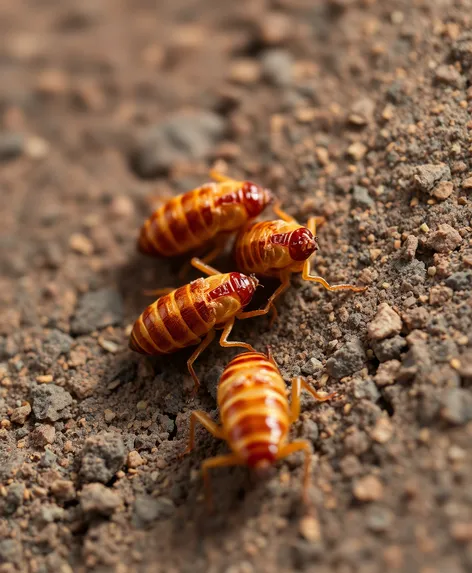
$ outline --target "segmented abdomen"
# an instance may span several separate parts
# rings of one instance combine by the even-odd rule
[[[264,461],[273,462],[276,458],[279,447],[286,439],[290,423],[289,407],[286,395],[286,386],[276,366],[263,354],[248,352],[239,355],[230,362],[224,371],[218,386],[218,403],[221,421],[230,447],[245,460],[250,467]]]
[[[209,184],[173,198],[164,205],[158,208],[144,224],[138,242],[138,247],[141,252],[166,257],[172,257],[195,249],[203,245],[218,234],[220,226],[214,203],[215,184]]]
[[[202,336],[208,333],[215,323],[215,318],[213,309],[209,307],[203,295],[203,279],[199,279],[172,292],[162,297],[146,308],[134,324],[129,343],[131,349],[142,354],[157,355],[173,353],[181,348],[198,344]]]
[[[278,231],[273,221],[262,221],[264,222],[253,223],[246,226],[238,235],[234,248],[234,256],[239,270],[245,274],[256,273],[264,274],[270,270],[267,258],[267,248],[270,243],[270,237]]]

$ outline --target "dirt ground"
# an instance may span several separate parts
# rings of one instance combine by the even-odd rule
[[[0,572],[162,572],[261,573],[274,571],[459,573],[472,570],[472,208],[472,2],[468,0],[173,0],[2,1],[0,8],[0,220],[1,224],[0,415]],[[126,349],[132,322],[150,301],[142,289],[176,285],[181,261],[162,262],[136,253],[136,236],[146,215],[166,198],[204,183],[214,163],[232,175],[268,185],[301,222],[311,215],[324,215],[314,269],[332,282],[350,281],[370,287],[363,295],[329,293],[296,277],[280,304],[280,318],[270,330],[264,317],[238,324],[233,334],[263,350],[269,343],[286,379],[301,373],[319,389],[339,392],[340,400],[318,405],[304,396],[301,420],[292,427],[292,435],[313,442],[312,511],[301,503],[301,458],[296,455],[279,464],[265,481],[256,479],[244,468],[222,469],[213,473],[214,514],[206,512],[199,467],[203,459],[226,451],[226,445],[199,430],[197,451],[179,460],[186,443],[190,411],[198,407],[217,417],[215,391],[218,377],[233,353],[213,345],[195,365],[204,385],[195,400],[188,397],[192,384],[184,366],[188,351],[165,359],[146,359]],[[232,268],[229,255],[217,263],[222,268]],[[276,285],[267,282],[262,297]]]

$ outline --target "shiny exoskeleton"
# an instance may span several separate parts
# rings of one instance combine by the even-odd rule
[[[254,316],[265,314],[272,309],[275,319],[276,313],[274,302],[290,285],[290,278],[293,273],[301,273],[304,280],[315,282],[320,284],[329,291],[346,291],[361,292],[365,291],[367,287],[359,287],[349,284],[330,285],[324,278],[310,275],[310,257],[318,248],[316,233],[316,217],[310,218],[305,228],[275,204],[274,211],[282,218],[278,220],[249,223],[239,231],[234,247],[234,256],[239,270],[245,273],[253,273],[263,276],[276,277],[280,279],[281,284],[269,299],[265,308],[258,311]]]
[[[306,390],[317,400],[324,401],[332,398],[337,394],[320,395],[300,377],[292,379],[292,401],[288,402],[286,385],[272,357],[256,352],[247,352],[239,355],[228,363],[218,383],[217,398],[221,424],[217,425],[204,411],[194,411],[191,416],[189,445],[184,453],[190,452],[194,448],[196,423],[200,422],[214,437],[227,441],[232,453],[205,460],[201,466],[208,500],[210,494],[208,469],[225,466],[244,465],[257,469],[263,469],[297,451],[303,451],[305,455],[304,478],[304,496],[306,501],[310,475],[311,445],[307,440],[297,440],[289,443],[288,437],[290,425],[298,419],[300,411],[300,396],[302,388]]]
[[[236,272],[221,274],[206,265],[197,263],[194,265],[210,277],[198,279],[177,289],[163,289],[159,292],[164,295],[147,307],[134,324],[130,337],[129,345],[132,350],[147,355],[161,355],[173,353],[183,348],[194,345],[199,345],[187,362],[188,369],[193,378],[196,390],[200,385],[192,364],[214,338],[216,329],[223,329],[219,344],[225,347],[240,347],[250,350],[254,350],[252,346],[243,342],[227,340],[236,318],[244,319],[252,316],[252,312],[243,312],[244,307],[250,302],[258,284],[257,278]]]
[[[138,242],[138,248],[142,253],[164,257],[171,257],[191,252],[211,245],[213,249],[203,260],[209,262],[221,252],[228,237],[252,219],[258,216],[273,199],[272,192],[248,181],[237,181],[212,171],[211,175],[214,181],[173,198],[160,207],[147,219],[142,228]]]

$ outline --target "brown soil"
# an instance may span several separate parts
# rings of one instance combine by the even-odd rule
[[[390,571],[433,573],[470,571],[472,567],[472,296],[472,158],[472,2],[468,0],[287,0],[119,2],[3,0],[0,10],[0,215],[1,219],[0,422],[0,572],[164,571],[242,573],[297,570],[344,573]],[[215,160],[234,177],[246,177],[271,187],[300,222],[314,214],[327,217],[320,231],[316,270],[332,282],[349,281],[370,286],[365,295],[332,294],[296,278],[280,305],[280,320],[268,331],[264,318],[239,323],[234,334],[263,350],[269,343],[286,379],[302,372],[318,388],[340,392],[339,401],[318,405],[304,396],[301,420],[291,430],[313,442],[314,462],[311,491],[314,509],[310,514],[300,501],[301,458],[295,456],[278,465],[266,480],[258,480],[241,467],[213,472],[214,515],[205,511],[199,467],[204,458],[226,451],[226,446],[199,430],[199,449],[181,461],[177,455],[185,448],[190,410],[200,408],[216,416],[215,389],[220,372],[233,354],[214,345],[195,365],[204,384],[196,400],[189,401],[190,379],[184,367],[185,352],[164,360],[147,360],[126,349],[131,322],[150,301],[141,291],[176,284],[180,261],[164,263],[136,254],[136,236],[145,216],[164,198],[202,183]],[[217,263],[229,269],[229,257]]]

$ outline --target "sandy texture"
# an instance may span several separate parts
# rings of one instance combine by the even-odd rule
[[[3,0],[0,9],[0,265],[0,573],[145,572],[265,573],[273,571],[459,573],[472,569],[472,337],[472,159],[472,3],[468,0],[296,0],[223,2],[219,0],[34,2]],[[197,451],[182,461],[178,456],[185,446],[191,409],[200,408],[216,416],[215,389],[220,372],[233,354],[214,346],[195,364],[204,386],[195,400],[188,401],[192,383],[183,365],[188,353],[150,361],[126,350],[131,323],[150,301],[141,291],[176,284],[181,261],[161,262],[136,254],[136,238],[144,217],[164,199],[206,181],[209,165],[225,160],[229,174],[269,185],[298,220],[323,214],[315,270],[332,282],[350,281],[370,287],[363,295],[329,293],[296,277],[280,305],[280,319],[269,331],[265,318],[238,324],[234,334],[263,350],[269,343],[285,377],[303,373],[319,389],[340,392],[339,401],[318,405],[305,395],[300,419],[291,432],[311,440],[314,452],[311,516],[300,502],[301,457],[294,456],[277,466],[264,482],[251,477],[244,468],[225,469],[214,473],[215,515],[206,513],[198,467],[204,458],[226,451],[226,446],[199,430]],[[218,266],[231,269],[230,257],[221,258]],[[268,281],[258,303],[275,284]]]

